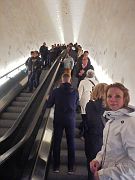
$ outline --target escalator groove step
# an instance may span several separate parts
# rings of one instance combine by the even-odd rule
[[[48,180],[87,180],[87,173],[86,166],[81,165],[77,165],[75,166],[75,170],[73,175],[68,175],[68,173],[67,166],[63,165],[61,166],[60,167],[60,173],[54,173],[52,169],[52,167],[50,167],[49,176],[48,175]]]
[[[19,114],[20,113],[15,113],[6,112],[2,113],[2,114],[0,118],[3,119],[16,120],[18,118]]]
[[[21,113],[23,108],[24,107],[13,106],[9,106],[6,110],[6,112],[19,113]]]
[[[16,101],[24,102],[28,102],[30,98],[31,97],[22,97],[18,96],[20,97],[16,97]]]
[[[76,158],[76,164],[81,165],[86,165],[86,160],[84,151],[80,150],[76,150],[75,152]],[[62,148],[61,153],[61,159],[60,157],[61,161],[61,164],[67,164],[67,160],[68,162],[67,157],[68,157],[67,154],[67,150],[63,150]]]
[[[31,97],[32,95],[32,93],[28,93],[22,92],[21,94],[20,92],[20,97]]]
[[[28,102],[25,102],[13,101],[11,105],[14,106],[24,107],[27,103]]]
[[[15,121],[13,120],[9,120],[3,119],[5,120],[1,119],[0,120],[0,128],[9,128],[13,125]]]

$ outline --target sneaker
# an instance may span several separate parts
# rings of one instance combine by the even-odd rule
[[[74,173],[74,171],[75,170],[72,169],[68,170],[68,174],[71,175],[75,174]]]
[[[59,173],[59,169],[54,169],[53,172],[55,173]]]
[[[74,171],[68,171],[69,176],[70,175],[73,175],[74,173]]]

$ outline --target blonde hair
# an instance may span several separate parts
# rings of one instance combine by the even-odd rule
[[[91,100],[95,100],[100,99],[104,100],[105,96],[105,92],[107,85],[106,83],[100,83],[96,85],[93,90],[91,94]]]

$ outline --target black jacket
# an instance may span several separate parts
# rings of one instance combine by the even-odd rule
[[[29,58],[28,59],[25,64],[27,66],[28,70],[28,71],[35,72],[38,70],[39,71],[40,70],[41,72],[42,66],[42,62],[40,58],[41,57],[34,58],[32,58],[36,60],[33,61],[31,57]]]
[[[47,102],[47,107],[51,108],[54,104],[55,105],[54,118],[54,120],[58,122],[69,121],[75,120],[76,108],[76,107],[78,103],[79,97],[77,90],[76,90],[72,87],[70,83],[62,83],[59,88],[54,89]]]
[[[87,118],[86,123],[86,133],[89,134],[93,134],[98,135],[102,137],[103,135],[103,131],[104,127],[101,117],[103,114],[105,110],[102,104],[102,100],[100,99],[99,99],[95,101],[90,100],[87,104],[86,107],[86,114]]]

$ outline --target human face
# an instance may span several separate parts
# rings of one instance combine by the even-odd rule
[[[88,62],[88,59],[85,57],[83,57],[82,62],[82,64],[86,66]]]
[[[113,87],[109,89],[107,93],[107,102],[108,106],[112,111],[116,111],[124,106],[124,95],[123,91],[116,87]]]
[[[89,53],[85,52],[84,55],[86,57],[88,57]]]
[[[35,51],[34,54],[34,58],[38,57],[38,52]]]

